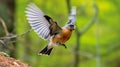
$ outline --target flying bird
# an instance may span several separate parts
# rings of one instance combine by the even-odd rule
[[[25,12],[27,17],[27,19],[30,25],[35,32],[43,39],[49,41],[49,44],[43,49],[39,52],[39,55],[43,55],[42,54],[46,55],[50,55],[51,53],[51,52],[56,45],[61,46],[65,46],[63,47],[67,48],[65,44],[66,40],[67,42],[71,36],[72,33],[75,28],[76,16],[76,9],[74,6],[71,10],[71,11],[70,15],[68,19],[68,21],[65,26],[61,27],[57,24],[57,22],[52,19],[52,18],[41,11],[34,3],[32,3],[28,4],[28,5]]]

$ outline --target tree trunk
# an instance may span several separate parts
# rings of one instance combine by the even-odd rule
[[[74,65],[75,63],[74,67],[79,67],[79,62],[80,58],[79,56],[80,44],[80,37],[81,37],[80,33],[76,27],[76,45],[74,50],[75,56],[75,61]]]

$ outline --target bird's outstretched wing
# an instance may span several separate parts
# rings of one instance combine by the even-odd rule
[[[28,5],[25,12],[26,12],[27,19],[30,24],[30,27],[31,25],[32,29],[34,29],[34,30],[42,39],[49,40],[52,35],[55,35],[61,31],[61,29],[58,25],[54,20],[51,20],[53,19],[43,13],[35,4],[31,3],[29,4]]]
[[[72,7],[70,15],[68,19],[67,25],[75,25],[76,19],[76,7]]]

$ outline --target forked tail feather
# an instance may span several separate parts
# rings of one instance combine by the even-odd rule
[[[52,48],[48,48],[48,46],[47,46],[39,52],[39,55],[50,55],[53,48],[52,46]]]

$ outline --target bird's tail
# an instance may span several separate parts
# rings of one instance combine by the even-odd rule
[[[48,46],[47,46],[39,52],[39,55],[50,55],[53,48],[52,46],[52,48],[48,48]]]

